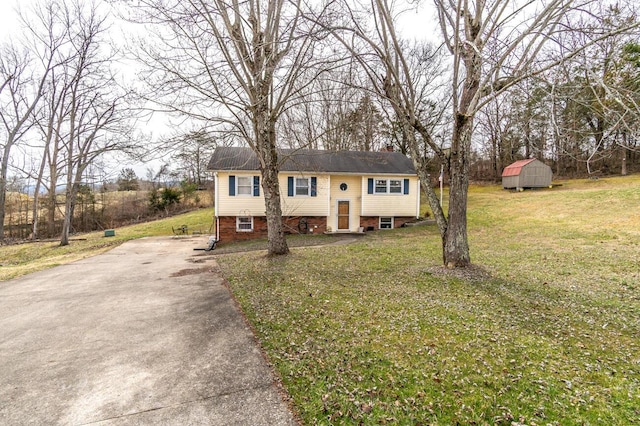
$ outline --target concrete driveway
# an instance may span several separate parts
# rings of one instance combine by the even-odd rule
[[[273,376],[242,317],[217,273],[211,253],[193,251],[193,247],[206,247],[206,237],[174,238],[166,237],[132,241],[101,255],[6,282],[0,282],[0,425],[28,424],[103,425],[121,424],[216,425],[294,425],[295,421],[274,385]]]

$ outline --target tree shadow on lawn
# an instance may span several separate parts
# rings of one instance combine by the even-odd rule
[[[464,292],[473,297],[497,320],[503,321],[506,326],[516,323],[531,330],[535,334],[546,334],[549,338],[568,333],[573,329],[602,334],[637,336],[640,331],[637,315],[640,311],[640,307],[637,301],[621,301],[614,298],[602,299],[575,289],[549,285],[547,282],[527,282],[523,280],[508,280],[494,276],[491,272],[479,265],[474,265],[469,268],[448,269],[444,267],[430,267],[422,270],[426,273],[450,283],[464,286]]]

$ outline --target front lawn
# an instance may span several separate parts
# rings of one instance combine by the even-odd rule
[[[640,420],[640,176],[589,181],[569,181],[552,190],[510,192],[494,187],[472,187],[469,199],[469,235],[475,269],[461,273],[441,269],[440,241],[436,227],[419,227],[376,232],[352,244],[294,249],[288,257],[266,258],[263,251],[217,256],[221,268],[290,395],[294,407],[305,424],[594,424],[631,424]]]

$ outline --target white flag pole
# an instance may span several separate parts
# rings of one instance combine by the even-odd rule
[[[443,201],[443,175],[444,165],[441,165],[441,169],[439,178],[440,186],[440,203],[442,207]]]

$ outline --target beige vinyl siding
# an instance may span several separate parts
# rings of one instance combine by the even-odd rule
[[[329,180],[329,175],[304,174],[281,172],[279,176],[279,180],[282,204],[283,216],[325,216],[327,213],[327,195]],[[307,178],[316,177],[316,196],[288,196],[288,176],[303,178]]]
[[[218,206],[216,206],[216,215],[221,216],[265,216],[265,205],[262,186],[260,188],[260,196],[237,195],[229,196],[229,175],[236,176],[236,181],[239,176],[259,176],[257,172],[252,173],[240,172],[218,172]],[[283,216],[325,216],[327,212],[327,196],[329,176],[315,175],[317,181],[317,196],[297,196],[291,197],[287,196],[287,176],[302,177],[312,177],[309,175],[280,173],[279,179]]]
[[[252,173],[240,172],[218,172],[218,191],[217,198],[219,203],[216,207],[216,216],[265,216],[265,205],[262,187],[260,187],[260,196],[246,195],[241,195],[229,196],[229,175],[237,176],[260,176],[258,171]]]
[[[324,216],[328,215],[327,226],[333,230],[337,230],[337,200],[346,200],[350,201],[350,230],[357,231],[360,225],[360,216],[377,216],[404,217],[415,216],[418,203],[419,189],[417,177],[397,176],[371,176],[306,174],[281,172],[279,178],[283,216]],[[253,176],[258,176],[259,172],[218,172],[218,178],[216,216],[265,216],[264,196],[262,186],[260,188],[260,196],[237,195],[229,197],[229,176]],[[403,180],[409,177],[410,183],[409,194],[367,194],[367,181],[368,177],[375,178],[394,179]],[[288,196],[288,176],[299,177],[317,177],[317,196]],[[340,191],[340,183],[346,183],[349,188],[345,191]]]
[[[361,179],[362,185],[362,216],[384,216],[397,217],[401,216],[408,217],[417,215],[417,209],[419,193],[419,186],[417,177],[397,176],[366,176]],[[368,194],[368,178],[379,179],[396,179],[400,180],[409,179],[409,194]]]
[[[330,213],[327,221],[327,225],[332,231],[336,231],[338,227],[338,208],[337,201],[350,201],[349,227],[351,232],[357,232],[360,225],[361,197],[362,189],[362,180],[360,176],[347,175],[343,176],[334,174],[331,178],[330,192],[331,190],[330,209]],[[339,188],[342,183],[347,184],[347,190],[343,191]]]

